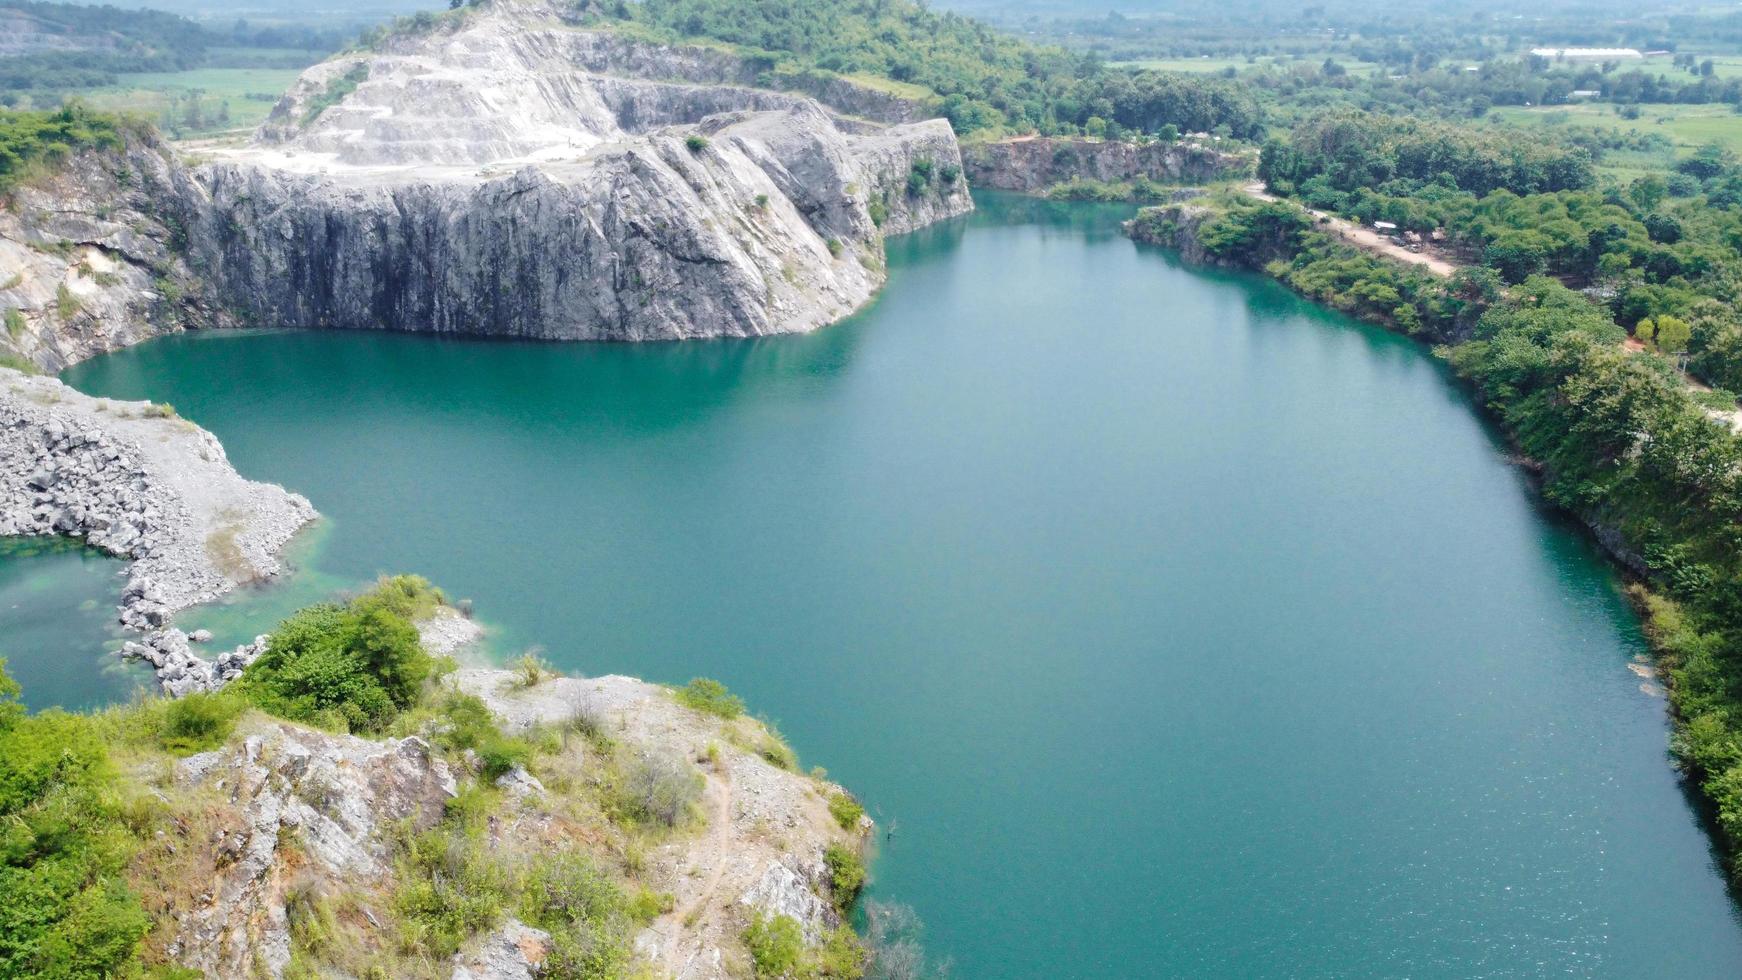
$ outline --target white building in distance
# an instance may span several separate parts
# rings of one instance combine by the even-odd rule
[[[1552,59],[1585,60],[1603,60],[1638,59],[1643,57],[1642,53],[1636,49],[1628,48],[1570,48],[1533,48],[1530,53],[1536,56]]]

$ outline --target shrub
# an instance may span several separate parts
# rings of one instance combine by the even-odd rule
[[[704,150],[710,145],[710,141],[705,137],[699,134],[691,134],[685,138],[685,146],[693,153],[698,153]]]
[[[541,657],[535,651],[528,651],[517,658],[512,667],[512,682],[515,687],[525,689],[534,687],[548,679],[555,678],[559,674]]]
[[[236,720],[247,709],[247,702],[235,693],[226,691],[192,693],[170,701],[166,707],[160,740],[166,749],[180,753],[191,753],[211,749],[224,742],[233,730]]]
[[[81,306],[78,300],[64,283],[57,285],[56,294],[56,310],[60,318],[64,321],[76,315],[80,311]]]
[[[126,973],[151,923],[138,898],[127,886],[124,872],[138,845],[140,831],[130,828],[102,736],[91,719],[52,710],[28,718],[17,700],[19,689],[0,665],[0,976],[93,977]]]
[[[534,748],[525,740],[498,734],[486,738],[476,749],[484,778],[492,782],[516,768],[524,768],[534,757]]]
[[[469,937],[494,925],[511,899],[511,881],[489,857],[486,848],[466,831],[465,804],[460,804],[441,825],[403,841],[398,866],[399,886],[394,897],[394,907],[400,918],[404,943],[441,960],[453,955]]]
[[[16,340],[24,333],[27,323],[21,311],[15,308],[9,308],[5,311],[4,318],[5,327],[8,335],[11,339]]]
[[[674,828],[693,810],[702,793],[704,778],[686,760],[642,749],[632,756],[623,774],[618,793],[619,810],[632,819],[653,822]]]
[[[832,237],[826,240],[825,244],[831,256],[837,258],[842,254],[844,247],[842,242],[837,238]]]
[[[488,739],[499,734],[496,719],[482,700],[474,695],[451,690],[444,693],[437,705],[438,721],[431,739],[441,747],[453,750],[476,749]]]
[[[639,924],[648,925],[661,915],[671,912],[675,907],[675,898],[672,894],[664,892],[655,892],[646,888],[640,888],[630,897],[627,908],[630,917]]]
[[[743,938],[750,953],[756,976],[760,978],[776,978],[788,976],[796,972],[803,950],[803,936],[799,923],[790,916],[782,914],[770,917],[757,913],[746,929]]]
[[[825,850],[824,860],[829,873],[834,900],[838,910],[844,914],[852,908],[867,880],[867,872],[861,857],[852,850],[834,843]]]
[[[444,594],[423,577],[416,574],[380,577],[369,592],[355,599],[352,605],[358,609],[381,608],[407,620],[415,621],[427,618],[434,613],[437,607],[447,603]]]
[[[828,802],[830,813],[843,829],[851,830],[857,827],[865,812],[863,806],[851,796],[843,792],[837,792],[830,796]]]
[[[303,609],[282,622],[270,636],[266,651],[247,669],[237,686],[245,696],[268,712],[293,720],[349,730],[380,731],[420,698],[424,683],[433,675],[434,663],[422,649],[416,629],[399,610],[418,608],[419,600],[398,580],[389,580],[384,587],[344,605],[322,604]]]
[[[677,700],[689,708],[729,720],[739,717],[745,710],[744,701],[731,693],[718,681],[706,678],[695,678],[676,693]]]
[[[619,887],[583,854],[568,852],[538,865],[528,878],[522,901],[528,921],[552,933],[552,951],[540,975],[547,978],[586,978],[619,976],[630,959],[630,901]]]
[[[888,220],[888,206],[882,199],[872,199],[868,205],[868,213],[875,226],[881,227]]]

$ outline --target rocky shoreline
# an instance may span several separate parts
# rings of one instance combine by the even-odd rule
[[[249,481],[236,474],[217,438],[160,405],[91,398],[55,380],[0,368],[0,535],[59,535],[81,538],[92,547],[129,562],[117,618],[124,627],[148,634],[144,644],[129,644],[129,653],[154,663],[167,692],[180,693],[208,686],[229,667],[205,663],[189,651],[187,635],[168,628],[175,612],[281,573],[283,551],[295,533],[318,516],[306,499],[274,485]]]

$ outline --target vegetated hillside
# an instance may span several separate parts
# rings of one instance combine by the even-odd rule
[[[1543,496],[1585,520],[1609,550],[1641,580],[1632,588],[1660,657],[1678,723],[1672,747],[1685,770],[1711,802],[1732,876],[1742,874],[1742,609],[1742,441],[1735,432],[1736,395],[1692,387],[1678,369],[1682,363],[1721,384],[1742,382],[1742,319],[1723,299],[1738,276],[1737,217],[1727,189],[1740,175],[1733,164],[1681,188],[1690,200],[1673,201],[1661,177],[1621,190],[1520,194],[1501,188],[1480,199],[1447,185],[1428,185],[1427,216],[1437,207],[1474,264],[1449,280],[1355,251],[1322,233],[1298,206],[1231,196],[1209,204],[1148,210],[1132,226],[1136,236],[1192,248],[1213,259],[1262,268],[1300,292],[1361,318],[1453,345],[1445,353],[1543,476]],[[1389,201],[1421,208],[1405,179],[1373,191],[1362,186],[1346,198],[1355,209]],[[1540,273],[1545,269],[1573,282],[1595,284],[1581,294]]]
[[[871,827],[859,803],[820,774],[799,774],[792,751],[720,684],[700,679],[675,692],[627,678],[565,679],[529,656],[512,670],[457,669],[447,652],[479,632],[423,580],[398,576],[351,600],[309,607],[279,624],[241,676],[223,690],[137,701],[94,714],[24,713],[16,685],[0,672],[0,976],[541,977],[556,980],[654,975],[861,977],[877,953],[844,925],[867,878],[861,855]]]
[[[255,89],[235,90],[235,79],[198,73],[202,69],[300,69],[341,44],[364,20],[302,24],[252,23],[230,11],[217,23],[203,25],[173,13],[33,0],[0,0],[0,106],[54,108],[73,96],[123,95],[113,89],[127,76],[145,75],[145,81],[132,80],[156,98],[149,100],[134,98],[126,103],[133,110],[161,108],[148,102],[199,100],[205,94],[221,99],[260,95]]]
[[[178,71],[196,67],[205,57],[207,34],[181,16],[153,10],[124,10],[28,0],[6,0],[0,4],[0,92],[35,89],[54,90],[101,84],[119,72]]]
[[[608,17],[651,29],[659,37],[721,40],[766,55],[769,67],[785,66],[888,79],[916,97],[936,96],[941,111],[961,134],[1038,131],[1045,134],[1154,134],[1169,126],[1181,131],[1218,131],[1246,139],[1261,133],[1262,116],[1257,102],[1246,89],[1208,77],[1104,68],[1098,58],[1026,43],[957,13],[935,11],[908,0],[768,0],[752,4],[718,0],[618,0],[605,8]]]

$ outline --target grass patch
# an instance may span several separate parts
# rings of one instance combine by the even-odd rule
[[[744,713],[745,705],[742,699],[730,693],[721,682],[706,678],[695,678],[675,693],[676,699],[682,704],[694,710],[728,720],[736,719]]]
[[[828,806],[831,814],[842,829],[851,830],[856,829],[865,813],[863,806],[849,794],[842,792],[835,792],[828,798]]]
[[[57,285],[56,298],[56,312],[63,321],[71,319],[82,309],[79,301],[71,292],[65,283]]]

